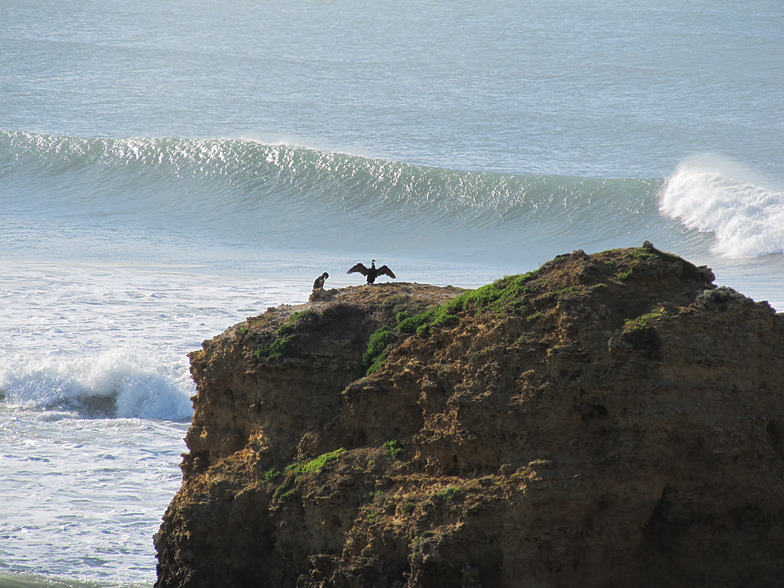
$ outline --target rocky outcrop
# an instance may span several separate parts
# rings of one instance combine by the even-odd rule
[[[777,586],[784,574],[784,317],[730,289],[713,285],[713,273],[647,245],[642,248],[562,255],[528,275],[507,277],[474,291],[399,283],[328,290],[312,304],[276,307],[231,328],[190,355],[197,392],[183,465],[183,484],[168,509],[155,542],[159,561],[157,586],[439,587],[474,586]]]

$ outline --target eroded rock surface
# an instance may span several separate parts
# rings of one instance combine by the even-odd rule
[[[648,246],[587,255],[581,251],[558,257],[530,275],[508,277],[474,291],[401,283],[328,290],[312,304],[276,307],[231,328],[190,355],[197,388],[182,487],[172,501],[155,541],[159,559],[158,586],[350,586],[354,587],[555,586],[777,586],[784,571],[784,316],[727,288],[716,288],[712,272]]]

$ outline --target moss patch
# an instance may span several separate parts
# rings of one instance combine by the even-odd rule
[[[302,462],[289,465],[285,469],[286,472],[293,472],[296,477],[306,474],[312,474],[316,475],[320,474],[325,465],[330,462],[336,460],[346,451],[343,447],[332,452],[323,454],[316,458],[307,462]]]
[[[254,352],[256,357],[265,359],[270,362],[278,362],[290,354],[291,345],[290,344],[294,336],[293,334],[283,337],[278,337],[270,343],[263,346]]]
[[[621,336],[622,340],[632,345],[633,348],[649,359],[661,360],[661,343],[658,335],[652,323],[663,316],[663,313],[658,312],[642,315],[634,319],[627,320],[623,326]]]
[[[264,345],[255,351],[254,353],[257,358],[264,359],[272,363],[278,362],[285,358],[293,356],[293,344],[298,332],[315,324],[321,319],[320,314],[312,310],[309,309],[291,314],[287,321],[277,328],[275,332],[276,338],[269,343]]]
[[[284,482],[274,491],[274,497],[281,501],[287,500],[297,494],[297,483],[302,476],[307,475],[319,475],[323,469],[327,464],[340,458],[345,452],[345,448],[341,448],[334,451],[323,454],[314,459],[307,461],[295,463],[287,466],[282,473],[276,468],[272,468],[264,473],[264,478],[271,483],[282,475],[285,475]]]
[[[367,347],[361,359],[360,366],[360,372],[366,376],[376,371],[382,366],[389,347],[396,339],[395,334],[386,327],[381,327],[370,336]]]
[[[487,311],[498,315],[505,314],[519,314],[524,312],[530,304],[530,295],[536,292],[537,288],[532,282],[540,271],[536,270],[523,275],[508,276],[472,291],[465,292],[451,301],[425,312],[409,317],[399,317],[398,331],[407,334],[415,333],[427,336],[433,327],[457,322],[459,313],[472,312],[477,315]]]
[[[300,330],[304,327],[317,323],[320,317],[319,313],[313,310],[309,309],[293,313],[286,322],[277,329],[277,336],[283,336]]]

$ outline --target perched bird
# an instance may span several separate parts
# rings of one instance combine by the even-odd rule
[[[348,275],[357,271],[367,277],[367,284],[373,284],[377,276],[382,275],[386,275],[392,278],[396,278],[396,276],[388,266],[384,265],[379,268],[375,268],[375,260],[372,260],[370,269],[360,262],[347,271]]]
[[[327,272],[324,272],[321,276],[317,277],[315,281],[314,280],[313,288],[314,290],[321,289],[324,287],[325,280],[330,276]]]

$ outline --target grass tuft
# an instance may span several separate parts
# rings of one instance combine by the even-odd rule
[[[402,448],[399,443],[395,440],[390,440],[383,443],[382,448],[387,451],[389,455],[392,459],[396,459],[398,455],[402,452]]]

